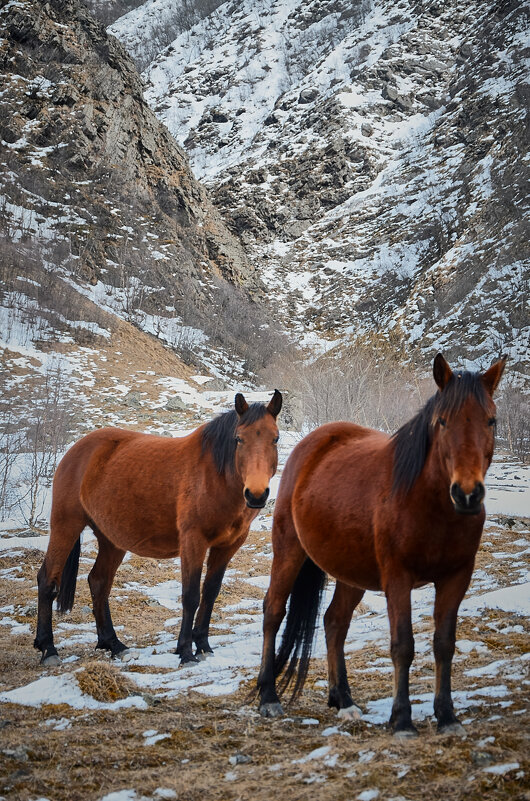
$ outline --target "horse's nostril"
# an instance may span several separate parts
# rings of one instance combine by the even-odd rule
[[[457,510],[461,512],[466,512],[474,514],[478,512],[485,496],[485,488],[482,482],[477,481],[474,488],[471,493],[466,494],[458,482],[454,482],[451,486],[450,490],[450,494]]]
[[[456,481],[451,485],[450,492],[451,496],[454,502],[460,505],[465,505],[466,497],[460,486]]]
[[[244,496],[247,503],[250,507],[259,508],[263,507],[267,500],[271,490],[267,487],[261,495],[258,496],[254,495],[247,487],[244,491]]]
[[[483,482],[476,482],[475,488],[472,494],[473,499],[477,503],[481,502],[485,496],[485,488]]]

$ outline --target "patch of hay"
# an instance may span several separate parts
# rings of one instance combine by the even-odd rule
[[[83,694],[89,695],[98,701],[107,703],[138,694],[138,688],[130,679],[122,675],[116,667],[103,663],[94,663],[87,666],[75,674],[76,679]]]

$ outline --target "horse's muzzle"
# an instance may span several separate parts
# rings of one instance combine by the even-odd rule
[[[269,488],[265,488],[267,489],[259,496],[255,496],[249,489],[245,489],[244,494],[245,499],[246,503],[249,508],[263,508],[265,505],[268,498],[270,492]]]
[[[460,485],[456,482],[451,485],[450,494],[454,505],[455,511],[460,514],[477,515],[482,511],[485,494],[485,488],[482,482],[477,481],[472,492],[468,494],[464,493]]]

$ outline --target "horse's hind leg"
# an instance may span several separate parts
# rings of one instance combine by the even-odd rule
[[[269,588],[264,599],[263,640],[262,661],[257,683],[260,697],[259,712],[264,717],[280,717],[283,713],[276,687],[277,670],[276,649],[276,636],[286,611],[287,601],[306,558],[306,554],[298,539],[290,514],[279,511],[277,506],[273,528],[273,537],[274,555]]]
[[[52,606],[60,591],[63,582],[62,592],[59,598],[61,612],[72,608],[77,573],[80,545],[80,535],[88,521],[82,508],[63,510],[58,515],[56,506],[52,511],[50,539],[46,555],[38,574],[38,617],[34,647],[42,652],[41,665],[54,666],[61,663],[54,645],[52,623]]]
[[[96,648],[109,650],[114,658],[128,649],[118,638],[115,632],[111,617],[108,599],[115,574],[126,553],[112,544],[95,526],[94,531],[98,540],[98,554],[94,565],[89,575],[88,580],[93,603],[93,611],[96,623],[98,640]]]
[[[332,601],[325,614],[324,619],[328,661],[329,691],[328,706],[337,708],[339,716],[351,719],[359,719],[362,711],[353,702],[347,676],[344,654],[344,644],[354,609],[361,600],[364,594],[364,590],[349,586],[337,581]]]

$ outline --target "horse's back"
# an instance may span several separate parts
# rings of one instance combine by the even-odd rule
[[[329,423],[321,426],[313,431],[301,440],[293,450],[285,466],[278,496],[278,502],[292,497],[295,486],[325,461],[331,458],[350,462],[355,458],[355,453],[361,454],[371,448],[382,448],[388,441],[388,436],[381,432],[352,423],[343,421]]]

